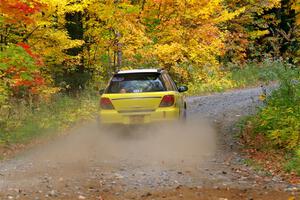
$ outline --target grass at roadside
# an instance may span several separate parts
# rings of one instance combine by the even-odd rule
[[[98,95],[86,93],[79,96],[73,97],[62,94],[57,94],[49,103],[43,102],[39,103],[34,109],[27,105],[20,102],[17,104],[11,104],[11,107],[5,113],[3,108],[1,115],[0,128],[0,146],[6,146],[12,144],[29,142],[33,139],[41,136],[45,136],[56,133],[69,127],[76,122],[93,118],[97,108]]]
[[[227,66],[230,70],[229,77],[238,87],[255,86],[259,84],[265,84],[273,81],[277,81],[279,79],[278,74],[278,73],[283,72],[285,67],[283,62],[278,60],[264,60],[264,61],[260,63],[250,62],[246,64],[241,68],[236,67],[238,66],[232,65]]]
[[[242,88],[261,85],[262,84],[268,84],[279,79],[278,74],[284,72],[285,66],[283,62],[279,60],[271,60],[267,59],[260,63],[254,62],[249,62],[241,66],[232,64],[228,64],[223,71],[223,75],[217,76],[213,76],[209,78],[204,82],[197,81],[189,85],[189,95],[195,95],[204,93],[221,92],[231,89]]]

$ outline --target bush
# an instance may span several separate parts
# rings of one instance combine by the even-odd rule
[[[271,96],[267,101],[267,106],[260,111],[256,120],[257,127],[256,132],[264,132],[273,142],[276,146],[280,148],[284,148],[288,150],[295,150],[299,146],[300,138],[300,73],[299,69],[286,66],[284,73],[278,73],[278,77],[280,78],[280,84],[279,89],[274,91]]]
[[[293,168],[300,175],[300,127],[300,69],[288,64],[284,64],[284,67],[276,70],[276,75],[279,79],[280,83],[279,88],[272,92],[271,96],[267,98],[266,105],[260,110],[256,116],[252,117],[251,122],[254,126],[254,135],[262,135],[269,140],[272,148],[286,152],[287,156],[289,154],[293,155],[290,162],[285,166],[290,172]]]
[[[300,177],[300,148],[299,148],[294,155],[285,165],[285,170],[289,172],[293,171],[294,170]]]

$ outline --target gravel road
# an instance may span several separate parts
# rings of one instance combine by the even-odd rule
[[[0,162],[0,199],[107,199],[111,200],[120,199],[213,199],[221,200],[230,199],[287,199],[293,195],[296,200],[299,194],[299,185],[291,185],[285,182],[279,177],[273,177],[246,165],[243,157],[239,151],[239,146],[234,136],[238,131],[236,124],[242,117],[255,113],[262,103],[257,99],[262,92],[262,88],[253,88],[233,91],[205,96],[188,97],[188,121],[184,124],[163,124],[151,127],[139,127],[129,130],[120,129],[116,131],[106,130],[98,127],[94,121],[73,128],[70,133],[47,143],[40,145],[20,154],[15,158]]]

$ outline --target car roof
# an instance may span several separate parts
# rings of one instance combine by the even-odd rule
[[[163,70],[159,69],[134,69],[132,70],[122,70],[117,72],[116,74],[124,74],[139,73],[159,73]]]

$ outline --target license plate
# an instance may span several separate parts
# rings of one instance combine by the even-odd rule
[[[144,121],[144,116],[142,115],[133,115],[135,116],[130,116],[129,119],[130,119],[130,123],[143,123]]]

